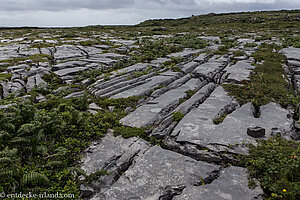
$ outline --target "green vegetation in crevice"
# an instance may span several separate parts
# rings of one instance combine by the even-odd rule
[[[237,44],[235,40],[236,39],[229,39],[225,37],[226,38],[221,38],[222,45],[218,47],[218,49],[214,51],[214,54],[218,55],[222,55],[227,54],[229,53],[229,49],[235,47]]]
[[[143,127],[139,128],[133,127],[119,126],[114,128],[113,128],[115,137],[116,136],[120,135],[124,138],[138,137],[143,139],[149,142],[153,145],[161,145],[163,144],[163,140],[150,136],[151,128],[152,127]]]
[[[22,62],[26,60],[28,58],[22,57],[14,57],[16,58],[12,58],[0,61],[0,63],[8,63],[8,66],[12,66],[16,65],[20,62]]]
[[[244,166],[248,168],[250,175],[250,179],[249,183],[253,183],[253,178],[258,180],[260,183],[260,185],[264,191],[266,196],[263,198],[268,200],[275,199],[287,199],[292,200],[300,198],[300,142],[288,140],[278,137],[265,140],[258,140],[258,146],[250,145],[249,156],[242,157],[241,160]]]
[[[47,87],[50,90],[54,90],[60,87],[61,85],[62,87],[63,82],[61,78],[56,74],[52,72],[44,74],[41,78],[48,84]]]
[[[149,62],[158,58],[164,57],[172,53],[178,52],[184,49],[183,48],[183,47],[176,45],[171,42],[166,38],[155,40],[153,41],[152,39],[148,38],[144,38],[136,43],[140,46],[139,47],[138,49],[133,48],[131,53],[129,54],[131,57],[129,61],[130,62],[136,63],[141,62]]]
[[[288,36],[284,38],[282,42],[283,42],[283,46],[286,47],[292,46],[296,48],[300,48],[300,37],[298,36]]]
[[[99,178],[102,176],[106,176],[111,174],[108,171],[104,170],[99,170],[95,172],[88,175],[85,175],[85,179],[81,182],[84,184],[90,184],[94,181],[99,180]],[[85,173],[83,172],[82,172],[83,174]]]
[[[224,120],[226,118],[227,114],[224,114],[220,116],[213,119],[213,123],[216,125],[221,124]]]
[[[181,70],[179,66],[177,65],[182,62],[183,62],[184,59],[180,57],[171,57],[171,60],[167,61],[162,64],[164,68],[168,68],[175,72],[181,72]]]
[[[234,51],[233,54],[234,57],[244,56],[246,54],[242,51]]]
[[[140,71],[136,71],[132,73],[130,77],[128,77],[128,79],[132,79],[140,77],[148,74],[152,72],[153,72],[153,67],[150,66],[145,69],[146,70]]]
[[[32,60],[32,62],[37,64],[39,67],[39,63],[42,62],[49,62],[50,65],[52,60],[53,60],[53,56],[46,54],[35,54],[28,57],[28,59]]]
[[[255,43],[247,43],[243,46],[246,48],[256,47],[259,46]]]
[[[9,80],[10,80],[10,79],[12,76],[12,74],[7,73],[9,74],[0,73],[0,83],[2,81]]]
[[[250,81],[245,81],[243,85],[223,84],[224,89],[229,92],[230,95],[235,97],[239,101],[243,103],[250,102],[257,102],[258,106],[273,102],[279,103],[285,107],[292,102],[290,97],[294,95],[292,91],[291,87],[288,83],[282,65],[286,62],[284,56],[276,52],[273,52],[274,49],[278,50],[278,46],[274,45],[263,44],[256,53],[252,54],[256,62],[256,68],[252,72],[250,76]]]
[[[173,120],[176,122],[180,122],[179,121],[184,118],[185,115],[179,111],[175,112],[174,111],[172,118],[173,116]]]
[[[99,45],[103,45],[112,46],[113,44],[113,43],[107,40],[93,39],[95,40],[89,40],[81,41],[78,43],[82,46],[90,46]]]
[[[209,45],[208,44],[204,39],[198,38],[198,35],[194,34],[188,34],[186,35],[176,35],[167,39],[168,43],[172,44],[176,44],[181,46],[185,48],[203,49],[204,48]]]

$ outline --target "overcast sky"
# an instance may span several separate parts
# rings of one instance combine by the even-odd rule
[[[101,24],[103,25],[136,24],[147,19],[160,18],[176,18],[202,14],[213,12],[218,13],[222,12],[266,10],[293,9],[300,9],[300,0],[0,0],[0,26],[80,26]]]

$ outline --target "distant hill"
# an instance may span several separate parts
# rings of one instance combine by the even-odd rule
[[[251,12],[229,13],[225,13],[219,14],[211,13],[203,15],[193,16],[187,18],[173,19],[157,19],[147,20],[137,25],[137,26],[141,27],[156,26],[167,26],[172,27],[185,25],[184,26],[190,25],[188,26],[203,26],[220,24],[235,23],[262,23],[275,21],[288,22],[296,21],[299,22],[300,20],[300,10],[282,10],[280,11],[261,11]]]

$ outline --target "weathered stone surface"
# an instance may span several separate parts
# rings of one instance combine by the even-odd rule
[[[201,54],[192,61],[202,63],[206,61],[208,57],[208,54],[204,53]]]
[[[81,67],[86,65],[87,63],[88,62],[78,61],[72,61],[68,62],[62,63],[52,66],[52,69],[53,71],[60,70],[67,68],[71,68],[80,66]]]
[[[81,168],[88,174],[95,172],[98,170],[105,169],[109,170],[112,162],[120,162],[123,154],[124,156],[127,153],[133,152],[137,152],[141,154],[147,150],[150,146],[143,140],[135,137],[127,139],[125,139],[119,136],[115,138],[112,133],[108,133],[105,137],[97,142],[94,142],[87,150],[85,156],[82,160]]]
[[[51,69],[50,71],[50,68],[42,67],[31,67],[29,71],[29,76],[32,76],[37,74],[42,75],[47,74],[45,73],[50,73]]]
[[[181,52],[174,53],[167,56],[168,58],[175,57],[179,57],[186,58],[200,52],[202,50],[189,49],[187,48],[185,49]]]
[[[76,92],[80,90],[80,89],[76,87],[64,86],[63,87],[59,87],[58,89],[52,91],[52,94],[56,94],[63,91],[69,91]]]
[[[83,67],[76,67],[72,68],[68,68],[59,70],[54,72],[56,74],[59,76],[63,76],[72,75],[78,72],[87,70],[89,68]]]
[[[25,64],[21,64],[23,65],[20,65],[8,67],[6,69],[7,72],[12,72],[16,70],[29,68],[29,66]]]
[[[252,111],[252,105],[249,103],[242,106],[226,117],[222,123],[217,125],[212,122],[214,118],[222,108],[229,104],[232,100],[221,87],[218,87],[204,103],[200,105],[197,109],[193,110],[184,117],[175,128],[172,134],[178,142],[189,142],[205,146],[209,144],[231,145],[236,144],[240,144],[243,142],[254,142],[255,139],[247,135],[247,128],[253,126],[260,126],[266,130],[266,137],[270,137],[273,128],[278,128],[284,132],[289,132],[292,126],[293,120],[288,118],[289,112],[281,107],[281,106],[274,103],[270,103],[260,108],[261,113],[259,118],[255,118]]]
[[[163,64],[164,62],[171,61],[171,59],[169,58],[159,58],[155,60],[153,60],[152,59],[151,64]]]
[[[203,87],[198,91],[189,99],[178,106],[174,111],[175,112],[179,111],[184,114],[188,113],[193,107],[194,106],[198,105],[201,101],[201,103],[212,93],[216,86],[215,84],[211,83]]]
[[[221,42],[221,41],[220,37],[208,36],[199,36],[201,37],[197,37],[204,40],[212,41],[216,41]]]
[[[161,88],[154,91],[151,95],[151,97],[156,98],[166,92],[179,87],[191,79],[191,75],[189,74],[186,75],[176,80],[170,84],[166,87]]]
[[[213,80],[216,75],[217,74],[224,68],[225,68],[227,63],[226,60],[227,59],[214,57],[211,59],[206,63],[200,65],[194,69],[192,73],[196,76],[198,77],[202,77],[211,81]]]
[[[180,87],[169,91],[165,93],[157,98],[138,108],[133,112],[128,115],[124,118],[119,121],[123,124],[123,125],[135,127],[139,127],[151,125],[153,123],[161,117],[160,115],[164,115],[164,111],[169,109],[177,105],[178,105],[179,101],[180,98],[184,98],[186,95],[185,91],[192,90],[198,90],[202,85],[201,86],[201,81],[198,79],[192,79]]]
[[[0,83],[2,86],[2,94],[4,98],[8,96],[10,94],[18,91],[22,89],[23,89],[23,85],[19,82],[2,82],[4,83]]]
[[[198,62],[190,62],[182,66],[181,71],[185,73],[189,73],[193,71],[199,64]]]
[[[108,190],[104,193],[105,199],[110,200],[116,199],[120,200],[135,199],[139,200],[148,199],[159,199],[160,197],[165,195],[165,191],[169,188],[176,185],[185,186],[187,187],[200,184],[201,180],[206,180],[211,174],[214,171],[220,170],[221,166],[214,165],[199,161],[194,160],[171,151],[165,150],[157,146],[154,146],[140,156],[135,159],[135,164],[129,168],[115,184]]]
[[[296,60],[300,61],[300,48],[288,47],[290,48],[285,48],[280,51],[287,57],[287,58],[292,60]]]
[[[242,44],[243,45],[247,44],[248,43],[254,43],[255,41],[256,40],[245,38],[241,38],[237,40],[237,42]]]
[[[99,107],[96,103],[92,103],[89,105],[89,109],[94,110],[103,110],[103,109]]]
[[[147,67],[148,67],[152,66],[148,63],[137,63],[137,64],[121,69],[114,72],[114,74],[130,73],[136,71],[141,71],[147,69]]]
[[[48,84],[41,78],[41,75],[37,74],[38,75],[28,77],[26,86],[27,92],[30,92],[33,88],[37,87],[38,88],[43,88],[47,87]]]
[[[165,76],[161,75],[152,77],[148,79],[146,79],[146,83],[133,88],[128,90],[126,90],[111,97],[109,97],[113,99],[120,98],[126,98],[132,96],[140,96],[150,92],[153,89],[158,86],[162,85],[166,85],[170,83],[176,79],[176,74],[173,74],[173,76]]]
[[[174,197],[173,200],[201,200],[199,199],[208,200],[243,200],[262,199],[263,192],[259,185],[254,189],[249,189],[248,184],[247,174],[247,170],[243,168],[230,166],[220,172],[220,176],[210,184],[205,185],[201,186],[195,186],[187,187],[183,190],[182,194]]]
[[[84,91],[79,91],[81,92],[77,92],[67,95],[67,96],[63,98],[68,99],[75,97],[80,97],[84,95]]]
[[[75,58],[82,57],[82,54],[80,50],[76,47],[72,45],[64,45],[56,47],[57,51],[54,54],[54,58],[58,60],[66,59],[71,58]]]
[[[156,73],[154,72],[152,73],[150,73],[143,76],[128,80],[128,78],[124,81],[119,81],[112,85],[107,85],[110,86],[99,90],[96,90],[94,93],[96,97],[104,97],[108,96],[109,97],[113,95],[127,90],[136,87],[137,85],[141,85],[145,83],[148,78],[153,77]]]
[[[37,103],[41,102],[46,101],[46,97],[40,94],[36,97],[36,102],[39,102]]]
[[[230,67],[227,67],[226,70],[227,71],[225,75],[224,75],[226,78],[226,82],[240,83],[243,80],[249,80],[249,76],[251,71],[252,70],[256,67],[251,65],[251,61],[242,60],[244,61],[239,61],[234,65]]]

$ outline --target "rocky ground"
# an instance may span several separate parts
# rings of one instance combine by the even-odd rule
[[[65,90],[65,99],[82,96],[88,93],[98,98],[106,97],[111,99],[124,98],[135,96],[142,97],[136,109],[127,107],[128,115],[119,121],[124,125],[131,127],[149,127],[148,134],[153,137],[164,141],[162,145],[152,145],[143,139],[135,137],[129,138],[115,137],[111,131],[98,141],[93,142],[86,151],[80,167],[88,174],[101,170],[107,170],[109,174],[90,184],[81,186],[82,197],[88,199],[126,200],[133,199],[188,200],[195,199],[261,199],[264,191],[258,186],[249,190],[247,170],[238,165],[236,158],[238,154],[247,155],[248,151],[246,144],[250,143],[255,144],[257,138],[263,139],[279,133],[288,140],[296,137],[292,110],[283,108],[278,104],[272,103],[262,106],[257,110],[251,103],[241,104],[227,93],[222,86],[223,83],[242,84],[249,79],[249,75],[255,67],[252,55],[259,47],[247,47],[246,43],[280,42],[276,39],[257,42],[251,39],[241,37],[237,41],[237,45],[229,52],[240,51],[242,55],[233,54],[215,55],[210,53],[221,45],[219,37],[202,36],[210,45],[201,49],[185,48],[178,52],[146,62],[140,62],[100,75],[95,78],[85,77],[78,81],[79,74],[92,70],[113,68],[117,62],[130,59],[132,55],[127,53],[133,48],[138,48],[135,40],[126,40],[103,35],[99,37],[104,41],[109,41],[108,45],[96,45],[86,46],[80,45],[79,41],[85,41],[85,38],[77,38],[74,44],[67,40],[58,46],[41,47],[35,48],[31,44],[55,44],[59,42],[46,33],[35,40],[28,40],[25,36],[17,38],[1,38],[0,59],[1,74],[9,77],[1,82],[1,100],[12,94],[24,96],[35,88],[47,88],[48,82],[42,78],[45,74],[54,73],[63,81],[64,86],[51,91],[52,95]],[[300,90],[300,49],[290,47],[280,51],[288,58],[288,64],[285,69],[295,90]],[[37,62],[31,57],[38,54],[49,55],[49,60]],[[92,113],[102,112],[98,104],[91,103],[87,112]],[[174,68],[166,67],[165,63],[172,62],[175,58],[180,60]],[[14,63],[4,62],[13,58],[28,58]],[[36,98],[37,102],[45,101],[46,97],[40,93]],[[73,87],[74,83],[83,87]],[[181,116],[176,118],[176,113]]]

